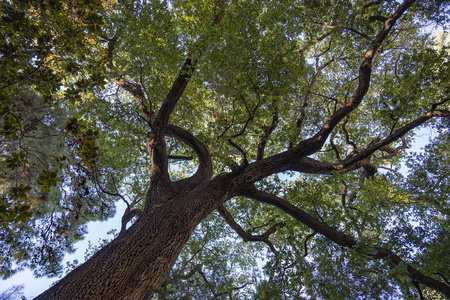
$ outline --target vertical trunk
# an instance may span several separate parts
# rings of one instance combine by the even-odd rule
[[[231,196],[227,193],[230,189],[223,177],[217,177],[193,190],[177,196],[170,200],[145,212],[138,221],[134,224],[123,234],[97,253],[85,263],[70,273],[55,285],[40,295],[35,299],[150,299],[153,294],[154,288],[159,285],[161,275],[169,271],[174,264],[182,248],[186,243],[195,227],[221,203]]]

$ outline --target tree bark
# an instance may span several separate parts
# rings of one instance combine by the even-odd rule
[[[70,273],[55,285],[34,299],[150,299],[156,287],[160,285],[162,276],[171,270],[182,248],[188,240],[192,232],[199,223],[222,203],[233,196],[230,192],[232,188],[232,180],[222,176],[218,176],[212,180],[205,183],[190,191],[181,193],[164,203],[147,210],[130,228],[93,256],[85,263]]]

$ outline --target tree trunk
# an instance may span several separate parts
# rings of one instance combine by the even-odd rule
[[[230,181],[220,175],[190,191],[179,194],[163,204],[158,205],[146,211],[129,229],[98,252],[85,263],[70,273],[55,285],[34,299],[150,299],[156,287],[160,284],[161,276],[171,270],[182,248],[186,243],[195,227],[210,213],[231,195],[227,191],[231,190]]]

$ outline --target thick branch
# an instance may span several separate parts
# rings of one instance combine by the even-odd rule
[[[358,86],[355,92],[345,105],[336,111],[325,124],[322,128],[312,139],[318,144],[316,149],[320,149],[331,132],[339,122],[357,108],[369,90],[372,67],[372,63],[378,49],[389,33],[396,22],[403,14],[416,0],[406,0],[388,20],[387,19],[382,29],[374,39],[366,52],[359,67]]]
[[[450,286],[445,284],[430,277],[424,275],[419,271],[415,269],[411,266],[407,264],[407,269],[409,276],[413,282],[415,281],[442,293],[447,297],[450,297]],[[395,265],[401,264],[402,260],[398,256],[391,251],[387,249],[375,247],[373,248],[377,251],[373,258],[376,259],[386,259]]]
[[[154,129],[157,135],[163,135],[171,114],[182,95],[184,91],[187,86],[188,82],[192,75],[195,70],[195,66],[199,58],[192,60],[191,53],[188,53],[187,57],[184,63],[181,68],[178,76],[175,80],[169,92],[164,100],[160,109],[156,117],[154,124],[155,124]],[[214,13],[215,15],[212,21],[212,26],[216,26],[221,24],[224,14],[224,10],[222,1],[218,0],[214,8]],[[201,57],[206,47],[203,47],[197,55],[197,57]]]
[[[241,189],[241,195],[262,202],[275,206],[290,215],[316,232],[321,234],[340,245],[351,248],[355,247],[357,245],[357,241],[352,237],[336,230],[325,223],[317,220],[301,209],[274,195],[252,188]]]
[[[372,61],[379,47],[384,40],[394,24],[400,17],[415,1],[413,0],[407,0],[385,23],[384,27],[371,44],[368,50],[364,56],[359,69],[358,86],[352,97],[346,102],[344,106],[338,109],[325,124],[313,137],[302,141],[295,147],[282,153],[260,160],[248,165],[243,173],[238,176],[241,182],[252,183],[272,174],[289,170],[302,171],[311,171],[315,173],[326,174],[326,171],[330,172],[336,168],[332,166],[330,170],[324,170],[324,167],[328,167],[332,164],[313,162],[305,157],[314,153],[321,149],[321,148],[332,131],[341,120],[349,115],[353,110],[357,108],[368,91],[370,83],[370,78],[372,65]],[[357,160],[353,160],[351,164],[368,157],[366,156]],[[379,148],[379,147],[374,150],[367,155],[369,155]],[[338,166],[342,169],[345,166]]]
[[[179,127],[172,125],[168,125],[166,132],[167,135],[172,137],[186,144],[195,151],[199,159],[199,164],[197,172],[189,178],[175,182],[173,187],[177,190],[185,190],[190,189],[203,182],[210,179],[212,176],[213,170],[211,157],[209,152],[206,146],[189,132]]]
[[[189,54],[188,57],[181,68],[178,76],[175,80],[169,92],[164,100],[162,105],[155,119],[154,128],[155,134],[160,136],[163,135],[169,119],[171,114],[182,95],[187,87],[188,81],[191,77],[195,69],[195,64],[196,62],[191,59]]]
[[[168,158],[166,144],[164,140],[164,136],[159,136],[153,130],[148,133],[148,152],[150,155],[151,160],[150,183],[145,202],[144,211],[147,211],[156,204],[164,203],[174,195],[175,189],[170,179],[168,169]]]
[[[151,186],[147,194],[145,210],[148,210],[153,204],[165,202],[173,196],[177,188],[191,188],[193,184],[202,182],[211,177],[210,168],[204,166],[210,164],[210,156],[206,156],[206,161],[200,154],[200,165],[196,174],[182,183],[172,184],[168,171],[168,159],[164,137],[167,131],[173,133],[177,132],[176,136],[181,135],[189,141],[193,141],[193,135],[189,136],[181,130],[177,130],[173,128],[170,129],[168,123],[170,116],[179,100],[183,94],[191,77],[198,59],[192,60],[190,52],[187,57],[179,72],[178,76],[175,80],[169,92],[164,100],[158,113],[152,125],[152,130],[148,136],[148,149],[151,159]],[[214,26],[220,24],[224,12],[222,8],[221,1],[218,1],[214,9],[215,15],[212,24]],[[198,58],[203,53],[204,49],[203,47],[198,54]],[[203,151],[197,152],[202,154]]]
[[[423,115],[417,119],[403,126],[384,139],[372,143],[367,147],[356,154],[349,157],[339,163],[331,164],[327,162],[315,160],[310,158],[304,157],[300,159],[296,159],[290,160],[282,171],[286,171],[289,170],[315,174],[330,174],[334,171],[341,173],[346,173],[362,167],[370,169],[375,168],[368,159],[375,151],[388,149],[388,145],[403,137],[410,131],[418,127],[433,117],[450,117],[450,111],[440,110],[434,110]],[[407,147],[404,141],[402,145],[392,150],[394,155],[401,149]]]
[[[275,252],[275,249],[273,245],[269,240],[270,235],[276,231],[278,227],[282,227],[285,225],[282,223],[278,223],[269,228],[266,232],[261,235],[253,235],[243,229],[234,219],[230,212],[226,209],[224,205],[220,205],[217,210],[224,219],[235,232],[245,241],[261,241],[267,244],[270,248],[272,252]]]
[[[127,207],[122,217],[121,224],[121,229],[120,234],[122,234],[126,231],[126,227],[128,223],[132,218],[136,216],[139,217],[142,215],[142,211],[141,210],[136,208],[130,210],[130,207]]]
[[[334,171],[341,173],[346,173],[362,167],[373,168],[368,159],[376,150],[382,150],[391,143],[401,138],[413,129],[418,127],[433,117],[450,117],[450,111],[442,110],[435,110],[426,113],[417,119],[403,126],[384,139],[373,143],[366,148],[358,151],[358,153],[345,159],[338,163],[333,164],[325,161],[321,161],[306,157],[312,148],[316,148],[314,142],[309,139],[302,142],[296,147],[282,153],[249,164],[239,178],[248,183],[254,183],[272,174],[288,171],[295,171],[305,173],[330,175]]]
[[[362,248],[371,250],[370,251],[367,258],[374,259],[385,259],[394,265],[398,265],[404,261],[391,251],[387,249],[360,244],[351,236],[341,232],[331,227],[327,224],[319,221],[311,216],[303,210],[276,196],[256,189],[252,187],[241,190],[241,195],[272,205],[282,210],[296,219],[313,230],[323,235],[332,241],[340,245],[357,251]],[[411,266],[407,264],[408,275],[413,282],[416,281],[442,293],[448,297],[450,297],[450,286],[447,285],[430,277],[424,275],[419,271],[415,269]]]

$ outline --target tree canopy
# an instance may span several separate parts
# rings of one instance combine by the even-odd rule
[[[405,299],[450,297],[450,199],[450,53],[447,31],[450,18],[450,5],[445,1],[364,1],[298,0],[274,1],[169,0],[165,1],[78,0],[67,2],[44,0],[0,1],[0,98],[1,171],[0,184],[0,274],[4,279],[25,268],[32,268],[37,276],[56,276],[63,273],[62,258],[86,232],[86,222],[113,217],[117,200],[127,204],[121,230],[109,244],[102,245],[92,257],[39,297],[41,299],[93,299],[147,299],[154,296],[158,299],[383,299],[389,296]],[[436,132],[422,153],[406,152],[417,130],[426,126]],[[439,26],[444,29],[441,36],[432,33]]]

